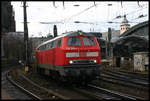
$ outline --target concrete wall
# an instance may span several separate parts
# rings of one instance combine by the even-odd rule
[[[148,70],[147,66],[148,67],[147,65],[149,65],[148,59],[149,61],[148,52],[137,52],[135,53],[134,54],[134,70],[137,71],[144,71]]]

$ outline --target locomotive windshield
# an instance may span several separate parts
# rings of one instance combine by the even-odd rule
[[[95,40],[91,37],[83,37],[83,42],[85,46],[95,46],[96,44]]]
[[[83,40],[83,44],[86,46],[95,46],[96,44],[96,42],[93,37],[80,37],[82,38],[80,39],[79,37],[69,37],[67,40],[67,45],[70,46],[81,46],[81,40],[82,39]]]
[[[70,37],[69,39],[68,37],[67,44],[69,46],[80,46],[81,44],[80,38],[74,37]]]

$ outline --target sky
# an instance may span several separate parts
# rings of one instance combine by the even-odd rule
[[[54,3],[53,1],[27,1],[27,14],[28,30],[29,37],[36,37],[47,36],[50,32],[53,36],[53,25],[57,25],[58,36],[59,35],[68,31],[74,31],[81,30],[87,32],[92,32],[90,31],[99,32],[107,32],[109,27],[113,29],[118,30],[120,29],[120,25],[123,19],[123,18],[114,19],[118,16],[126,14],[127,20],[128,20],[130,25],[133,26],[141,22],[148,21],[149,19],[149,5],[148,1],[139,1],[139,6],[137,1],[123,1],[122,3],[119,1],[95,1],[95,5],[93,1],[81,1],[83,2],[75,1],[65,1],[63,7],[63,2],[61,1],[57,1],[55,2],[55,6],[53,5]],[[14,6],[13,7],[15,14],[16,27],[16,31],[24,31],[23,21],[23,3],[19,1],[13,1],[10,3]],[[146,15],[145,17],[139,18],[138,19],[139,15]],[[81,23],[75,23],[73,22],[78,21],[83,22]],[[115,23],[107,23],[111,21]]]

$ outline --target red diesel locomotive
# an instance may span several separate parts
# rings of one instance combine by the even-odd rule
[[[100,74],[101,56],[100,52],[100,48],[95,36],[91,35],[93,34],[82,32],[77,32],[70,32],[63,34],[60,36],[56,37],[41,44],[36,48],[36,56],[38,67],[38,72],[44,74],[49,75],[57,79],[60,79],[72,81],[88,81],[88,82],[93,80],[99,78]]]

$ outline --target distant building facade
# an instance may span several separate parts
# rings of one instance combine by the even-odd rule
[[[20,31],[16,31],[18,32],[8,32],[7,35],[3,36],[6,37],[13,37],[11,36],[24,40],[24,32]]]
[[[112,38],[117,37],[121,36],[120,35],[120,30],[116,30],[112,29],[111,31],[112,35],[111,33]],[[102,35],[103,40],[104,39],[108,39],[108,32],[103,32]]]
[[[15,14],[13,10],[13,8],[10,1],[2,1],[1,4],[1,56],[3,57],[5,53],[4,50],[4,45],[3,47],[4,43],[3,37],[7,34],[5,33],[11,32],[15,32],[16,31],[16,27],[15,18],[14,19]]]
[[[15,12],[14,14],[13,8],[10,1],[2,1],[1,4],[1,21],[2,27],[1,25],[2,29],[2,32],[15,32],[16,30],[15,17],[14,19],[15,15]]]
[[[24,36],[24,32],[8,32],[4,34],[1,40],[1,42],[4,42],[0,44],[4,45],[2,47],[1,45],[1,50],[3,55],[1,56],[5,56],[7,58],[18,58],[18,59],[22,57],[23,44]]]

